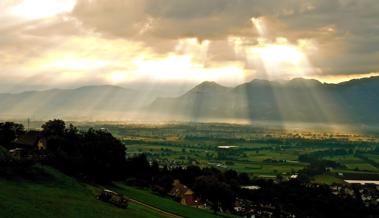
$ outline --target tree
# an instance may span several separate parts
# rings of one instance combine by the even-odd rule
[[[174,180],[172,177],[166,174],[162,173],[162,175],[157,178],[157,180],[156,184],[161,187],[162,187],[163,191],[163,193],[167,193],[172,189]]]
[[[54,135],[59,136],[63,136],[65,132],[66,126],[65,122],[63,120],[55,119],[53,120],[51,120],[42,125],[43,132],[42,130],[42,132],[44,136],[50,136]]]
[[[84,170],[92,176],[94,176],[98,179],[107,178],[118,178],[122,177],[123,171],[125,164],[126,149],[122,142],[114,137],[109,132],[101,130],[97,130],[90,128],[83,136],[83,142],[80,146],[81,154],[83,158]]]
[[[195,182],[193,186],[193,189],[196,195],[206,202],[209,202],[214,213],[217,213],[221,208],[224,210],[232,210],[234,205],[235,199],[234,194],[229,185],[225,183],[220,181],[214,176],[201,176],[196,178]]]
[[[8,122],[4,123],[0,123],[0,145],[3,145],[8,147],[11,142],[16,139],[16,137],[24,133],[25,131],[23,126],[24,125],[11,122]]]
[[[0,147],[0,167],[7,165],[12,159],[10,155],[9,154],[8,150],[1,146]]]
[[[238,175],[240,185],[250,185],[251,181],[249,175],[246,173],[240,173],[239,176]]]
[[[86,132],[82,132],[72,125],[70,125],[67,129],[64,121],[60,120],[50,120],[42,126],[43,130],[43,134],[46,138],[47,142],[47,146],[48,162],[52,165],[66,172],[67,173],[93,180],[102,181],[121,178],[125,176],[124,173],[126,162],[126,149],[122,142],[114,137],[111,133],[101,130],[97,130],[90,128]]]

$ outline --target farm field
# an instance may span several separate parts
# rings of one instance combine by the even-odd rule
[[[364,179],[367,175],[371,178],[379,173],[379,155],[378,151],[379,137],[370,133],[355,134],[349,133],[325,133],[321,131],[310,132],[297,130],[285,130],[278,128],[264,128],[252,126],[225,124],[178,124],[147,126],[143,125],[100,125],[122,140],[127,148],[127,154],[131,156],[143,153],[152,161],[156,161],[162,166],[175,167],[180,166],[197,165],[201,167],[214,167],[225,170],[230,169],[247,173],[253,176],[263,177],[290,176],[308,166],[309,162],[300,159],[306,155],[335,162],[339,166],[331,169],[332,173],[328,177],[340,175],[336,180],[347,179],[351,177]]]

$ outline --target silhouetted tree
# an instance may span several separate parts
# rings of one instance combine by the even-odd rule
[[[250,185],[251,181],[249,175],[246,173],[240,173],[238,177],[239,184],[242,185]]]
[[[55,119],[53,120],[51,120],[42,125],[43,132],[42,130],[43,135],[48,137],[49,136],[54,136],[52,135],[59,136],[63,136],[65,132],[66,126],[65,122],[63,120]]]
[[[86,171],[91,175],[95,176],[99,179],[104,178],[119,178],[123,177],[123,170],[125,166],[125,162],[126,150],[125,146],[117,139],[113,137],[111,133],[101,130],[90,129],[83,134],[83,143],[80,145],[81,153]]]
[[[212,209],[216,214],[221,208],[224,210],[232,210],[235,201],[235,197],[229,185],[221,181],[214,176],[201,176],[196,179],[194,184],[193,189],[196,195],[202,199],[202,200],[210,203]]]
[[[16,137],[24,133],[25,132],[24,127],[22,124],[19,124],[11,122],[8,122],[4,123],[0,123],[0,145],[2,145],[8,147],[11,142],[16,139]]]
[[[147,159],[145,154],[141,154],[133,157],[128,158],[126,161],[126,170],[128,173],[127,177],[133,177],[141,180],[145,180],[146,182],[150,182],[151,180],[151,172],[150,165]]]
[[[109,132],[101,130],[96,130],[91,128],[84,132],[82,132],[72,125],[67,128],[63,120],[53,120],[47,122],[42,126],[43,130],[43,134],[47,140],[48,163],[49,163],[63,170],[68,173],[79,175],[82,177],[102,181],[125,177],[124,173],[126,161],[126,149],[124,145]]]

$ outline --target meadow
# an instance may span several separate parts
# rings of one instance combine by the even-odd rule
[[[22,178],[0,179],[0,217],[15,218],[28,218],[37,217],[41,218],[78,217],[104,218],[107,217],[123,217],[150,218],[156,217],[163,218],[167,217],[154,211],[136,204],[130,204],[128,209],[121,209],[107,203],[102,202],[96,199],[96,195],[100,193],[101,189],[78,181],[76,179],[67,176],[54,169],[47,167],[38,166],[33,168],[34,171],[32,177]]]

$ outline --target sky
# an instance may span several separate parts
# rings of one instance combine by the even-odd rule
[[[255,79],[285,80],[298,77],[313,78],[332,83],[358,78],[379,75],[379,4],[377,0],[0,0],[0,92],[14,92],[33,89],[62,88],[80,87],[85,85],[108,84],[140,88],[147,84],[159,84],[165,88],[189,86],[204,81],[215,81],[224,85],[232,86]]]

